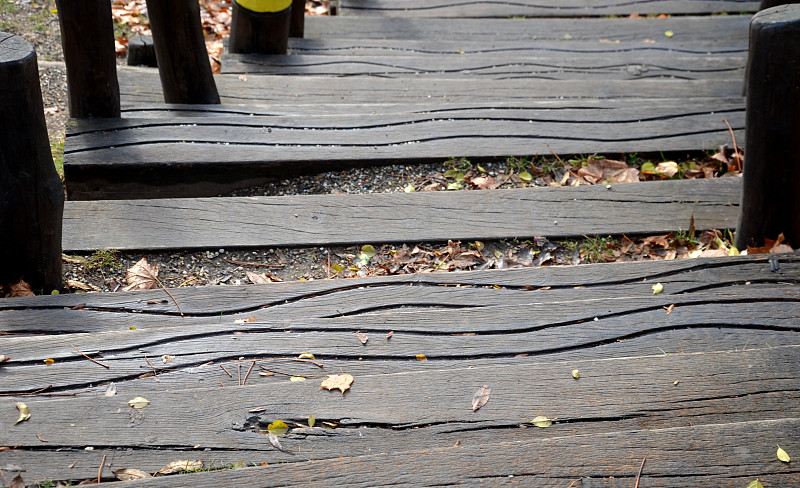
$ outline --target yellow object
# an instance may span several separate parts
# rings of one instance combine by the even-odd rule
[[[237,4],[244,8],[258,13],[273,12],[279,12],[287,9],[292,5],[292,0],[235,0]]]

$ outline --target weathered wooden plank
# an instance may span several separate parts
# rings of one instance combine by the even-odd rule
[[[170,291],[187,315],[217,319],[239,313],[251,313],[257,310],[342,294],[340,304],[352,300],[358,306],[370,308],[372,304],[361,300],[346,298],[351,292],[368,293],[370,288],[382,289],[388,285],[405,285],[409,287],[424,287],[428,290],[448,290],[457,295],[467,292],[476,297],[474,287],[485,287],[501,295],[494,304],[502,304],[513,295],[508,290],[539,295],[574,289],[584,296],[590,290],[610,286],[614,291],[607,296],[652,296],[650,285],[654,280],[666,285],[662,296],[719,288],[728,288],[746,283],[795,282],[799,257],[795,252],[789,254],[741,256],[726,258],[703,258],[672,261],[656,261],[460,272],[389,276],[344,280],[323,280],[234,287],[228,286],[174,289]],[[0,311],[10,310],[75,308],[72,312],[80,314],[88,310],[102,310],[137,313],[178,315],[178,310],[162,290],[120,293],[67,294],[52,296],[20,297],[0,301]],[[519,303],[531,303],[547,299],[538,297],[524,298]],[[336,308],[319,309],[326,315],[336,316]],[[628,285],[622,294],[616,285]],[[576,298],[559,296],[563,301]]]
[[[784,445],[791,445],[791,437],[796,431],[797,420],[787,419],[693,427],[684,426],[672,429],[580,436],[580,459],[586,461],[584,468],[564,462],[575,457],[575,437],[539,437],[531,440],[530,429],[505,430],[503,442],[498,444],[495,431],[480,434],[480,438],[466,445],[463,436],[447,436],[462,442],[453,452],[459,456],[446,460],[464,463],[459,467],[462,475],[472,472],[464,460],[473,458],[505,460],[504,455],[521,453],[524,457],[536,452],[536,458],[526,458],[527,466],[514,466],[503,473],[507,478],[494,477],[473,479],[458,478],[458,486],[512,483],[521,479],[542,485],[546,478],[554,486],[564,486],[564,478],[582,481],[584,486],[630,486],[638,471],[642,449],[647,451],[648,460],[641,479],[643,486],[680,486],[690,488],[711,484],[722,486],[742,484],[743,473],[730,474],[720,467],[716,476],[708,468],[703,474],[691,474],[681,477],[667,471],[678,466],[686,467],[695,449],[706,447],[712,450],[708,464],[714,467],[713,455],[738,468],[744,466],[757,474],[744,481],[751,481],[757,477],[768,486],[790,486],[796,483],[796,473],[776,471],[775,460],[765,453],[775,449],[769,442],[776,437]],[[48,450],[41,451],[13,450],[3,454],[8,466],[29,466],[23,476],[26,481],[58,479],[66,473],[75,480],[96,478],[102,458],[106,456],[103,480],[111,480],[111,470],[131,467],[153,472],[164,467],[166,460],[194,459],[218,468],[228,467],[246,459],[259,463],[267,458],[258,451],[209,450],[197,454],[176,450],[96,449],[91,451],[77,450],[68,452]],[[300,461],[262,468],[163,478],[147,481],[147,486],[263,486],[267,483],[286,483],[295,480],[325,486],[352,486],[353,479],[341,480],[336,472],[345,472],[354,461],[358,463],[350,475],[359,477],[366,486],[376,486],[379,482],[355,473],[364,465],[380,471],[379,455],[367,458],[362,457],[325,461]],[[391,486],[417,484],[408,476],[419,459],[429,460],[432,455],[428,450],[421,452],[410,452],[388,456],[389,463],[401,463],[407,470]],[[728,449],[735,437],[753,437],[745,448]],[[555,468],[543,477],[529,480],[531,467],[546,469],[551,466]],[[495,457],[492,451],[485,457],[480,440],[499,449],[511,448]],[[615,458],[602,457],[598,453],[609,452],[608,446],[619,446],[623,452],[614,452]],[[702,443],[687,453],[687,438]],[[452,443],[433,453],[449,452]],[[408,445],[409,451],[423,446]],[[355,437],[361,431],[355,430],[349,433]],[[340,429],[329,433],[347,431]]]
[[[217,304],[224,309],[215,316],[191,313],[181,318],[166,310],[149,314],[129,313],[123,308],[113,311],[114,305],[98,309],[96,303],[74,309],[33,308],[3,311],[0,322],[0,332],[16,335],[58,334],[128,330],[132,326],[138,329],[157,329],[173,326],[190,328],[205,324],[224,324],[223,329],[235,320],[253,317],[268,325],[253,326],[260,330],[348,330],[363,329],[386,333],[392,331],[426,332],[426,327],[415,325],[435,321],[440,332],[462,333],[466,324],[470,324],[469,330],[498,330],[496,313],[504,314],[504,330],[524,329],[554,322],[591,320],[595,317],[634,312],[672,305],[750,300],[768,301],[797,300],[796,292],[779,281],[792,276],[784,274],[772,284],[757,274],[740,270],[738,277],[759,282],[743,288],[730,286],[734,281],[721,280],[704,284],[703,291],[692,291],[688,281],[664,279],[669,291],[658,297],[649,297],[650,289],[633,283],[612,285],[575,292],[568,290],[550,290],[544,294],[527,292],[505,293],[486,292],[461,295],[439,288],[385,285],[378,288],[334,292],[329,295],[311,296],[282,304],[265,305],[254,298],[252,303],[259,309],[242,312],[224,310],[225,304]],[[316,318],[325,318],[325,322],[297,322]],[[522,316],[514,312],[525,310]]]
[[[665,80],[655,79],[633,80],[607,80],[602,83],[584,80],[481,80],[447,79],[322,77],[315,79],[299,76],[274,76],[249,75],[244,82],[238,75],[216,75],[216,82],[223,104],[264,104],[271,103],[286,104],[293,101],[303,104],[348,104],[337,113],[348,113],[351,104],[374,103],[466,102],[473,103],[588,98],[676,98],[699,97],[737,97],[742,95],[742,80]],[[157,72],[151,69],[123,67],[118,72],[124,107],[139,103],[163,103],[163,97]]]
[[[559,55],[566,56],[585,54],[620,55],[624,53],[671,53],[675,55],[738,55],[748,51],[747,40],[738,35],[728,36],[719,38],[688,41],[679,38],[662,36],[647,42],[635,41],[622,41],[611,39],[589,40],[574,40],[570,39],[518,41],[514,40],[487,40],[480,41],[439,39],[435,40],[423,39],[359,39],[357,33],[353,33],[353,38],[290,39],[290,53],[294,54],[371,56],[392,55],[437,56],[447,54],[509,54],[551,56]]]
[[[345,103],[325,105],[303,103],[241,104],[207,105],[149,103],[136,103],[128,105],[125,110],[126,118],[113,121],[92,121],[69,122],[70,130],[79,133],[78,128],[118,128],[135,127],[143,122],[131,119],[166,119],[178,117],[199,117],[236,118],[240,116],[254,117],[258,120],[279,121],[289,127],[304,127],[298,117],[329,125],[338,122],[358,126],[355,121],[364,116],[382,116],[381,120],[424,120],[432,118],[462,118],[466,115],[489,119],[533,117],[546,119],[556,114],[563,119],[570,117],[577,120],[584,120],[593,112],[601,114],[611,120],[624,120],[632,117],[648,119],[673,116],[684,113],[687,101],[700,107],[711,107],[716,105],[721,111],[735,111],[743,107],[744,99],[737,95],[733,97],[720,96],[708,97],[688,96],[684,98],[648,98],[635,101],[648,106],[647,117],[640,112],[631,112],[632,100],[619,97],[609,99],[595,98],[534,99],[511,101],[464,101],[452,102],[436,100],[426,101]],[[255,125],[251,119],[250,125]]]
[[[354,16],[310,17],[306,19],[305,38],[312,39],[357,38],[362,39],[394,39],[465,40],[475,42],[512,41],[540,41],[544,40],[585,41],[589,40],[636,41],[640,42],[665,38],[665,31],[672,31],[674,40],[684,42],[705,41],[720,39],[746,41],[750,16],[746,15],[709,16],[632,19],[624,18],[582,19],[475,19],[453,18],[449,19],[368,17]]]
[[[655,182],[601,186],[516,189],[493,191],[436,192],[381,194],[317,195],[270,197],[247,197],[80,202],[67,202],[64,215],[63,248],[69,250],[122,249],[217,248],[221,247],[323,245],[416,241],[434,241],[488,239],[541,236],[576,236],[606,234],[659,234],[687,228],[693,214],[698,229],[735,227],[741,181],[734,178],[719,179]],[[632,206],[638,210],[635,214],[628,213]]]
[[[436,56],[395,55],[379,56],[322,56],[303,54],[272,56],[248,54],[230,54],[223,57],[223,72],[229,74],[255,73],[271,75],[399,77],[435,77],[451,79],[465,76],[474,79],[545,79],[554,80],[577,79],[597,80],[618,79],[626,80],[658,78],[691,80],[743,78],[747,55],[688,55],[659,52],[624,52],[622,53],[586,54],[526,55],[518,53],[462,54],[447,54]]]
[[[24,398],[32,413],[32,419],[0,432],[0,443],[21,449],[96,446],[112,448],[233,449],[260,451],[261,457],[246,462],[292,462],[356,456],[379,452],[397,455],[415,445],[433,449],[450,447],[458,439],[464,447],[497,445],[512,440],[540,441],[557,432],[561,439],[568,437],[573,445],[589,436],[635,429],[660,429],[682,427],[689,422],[698,430],[723,422],[735,431],[735,422],[749,421],[757,410],[760,419],[777,421],[798,416],[797,386],[800,364],[796,360],[797,346],[735,352],[723,352],[619,359],[549,362],[520,357],[515,364],[470,366],[412,373],[358,376],[347,394],[319,390],[317,381],[271,385],[267,398],[262,384],[226,389],[224,397],[219,387],[176,391],[146,392],[151,405],[134,415],[124,403],[139,392],[119,386],[117,397],[83,395],[48,399]],[[321,421],[337,422],[339,430],[298,428],[282,439],[283,451],[275,450],[258,431],[275,419],[303,425],[309,413]],[[493,388],[488,404],[474,413],[469,406],[473,392],[483,383]],[[558,419],[549,430],[518,428],[540,414]],[[788,438],[770,436],[769,460],[774,458],[774,443],[787,443],[794,432],[787,432]],[[754,445],[750,436],[742,436],[727,451]],[[582,371],[581,380],[575,381],[568,372],[574,367]],[[684,461],[694,462],[699,454],[682,453]],[[715,465],[726,465],[729,458],[724,454]],[[593,465],[581,459],[579,466]],[[46,445],[34,435],[49,440]]]
[[[361,328],[358,320],[349,320],[353,330],[361,330],[373,336],[364,346],[351,331],[326,330],[326,325],[320,319],[307,321],[317,331],[282,332],[294,325],[287,323],[236,327],[234,335],[230,322],[223,327],[207,325],[196,330],[185,329],[109,332],[105,334],[71,335],[68,342],[82,351],[95,354],[109,368],[103,369],[88,361],[68,345],[64,338],[10,338],[3,352],[15,361],[4,366],[3,394],[37,391],[49,387],[54,392],[81,390],[92,384],[114,381],[121,384],[153,371],[146,358],[158,361],[164,354],[178,357],[158,374],[170,378],[169,384],[154,384],[151,389],[213,385],[222,380],[231,385],[221,369],[205,365],[206,374],[197,376],[201,364],[224,362],[234,358],[253,359],[272,357],[291,358],[303,351],[312,351],[321,362],[333,357],[344,362],[344,370],[349,363],[361,361],[376,362],[391,359],[415,363],[416,354],[423,354],[430,360],[459,360],[467,362],[482,358],[511,358],[521,355],[541,356],[566,351],[572,351],[571,359],[593,358],[595,347],[635,337],[657,336],[663,331],[683,329],[751,329],[794,332],[774,335],[794,345],[800,340],[800,329],[797,325],[797,301],[773,302],[751,304],[724,302],[713,304],[704,303],[677,307],[669,315],[662,308],[563,322],[554,321],[541,325],[534,322],[524,323],[524,315],[531,312],[525,307],[517,307],[515,312],[494,309],[496,321],[473,328],[462,326],[458,333],[443,332],[434,327],[425,327],[423,331],[396,331],[390,340],[385,340],[386,330]],[[335,374],[337,370],[328,363],[323,371],[315,367],[272,361],[268,367],[288,374],[311,375]],[[517,330],[486,330],[488,325],[502,324],[507,318],[521,324]],[[749,344],[746,334],[739,334],[740,348]],[[638,352],[658,353],[657,348],[648,345]],[[57,364],[45,366],[44,359],[58,360]],[[271,385],[286,380],[280,377],[268,381]],[[245,362],[240,365],[246,370],[251,363]],[[712,344],[703,344],[706,350]]]
[[[651,466],[641,474],[640,481],[654,487],[689,488],[704,484],[728,486],[758,479],[775,486],[790,486],[800,482],[800,476],[788,465],[775,465],[773,444],[762,437],[780,438],[785,444],[800,430],[795,418],[777,421],[752,421],[695,428],[687,427],[665,430],[614,433],[581,438],[586,454],[575,461],[575,440],[571,438],[555,438],[544,441],[525,441],[509,445],[474,446],[461,450],[460,446],[411,452],[395,456],[380,454],[326,461],[189,475],[185,481],[156,478],[134,482],[127,486],[172,486],[177,482],[188,482],[191,486],[210,487],[226,485],[284,486],[287,479],[294,483],[328,486],[414,486],[420,485],[503,486],[530,483],[539,486],[561,486],[576,479],[586,486],[625,487],[635,482],[644,450]],[[747,443],[749,437],[760,437],[755,443]],[[691,438],[691,448],[686,447],[686,438]]]
[[[694,14],[755,12],[759,10],[759,2],[738,0],[670,0],[653,2],[645,0],[563,0],[548,6],[537,0],[514,0],[455,2],[447,0],[339,0],[339,15],[401,17],[440,17],[449,18],[496,17],[503,18],[515,16],[522,17],[578,17],[641,14]]]
[[[612,113],[563,110],[551,113],[518,111],[514,115],[498,114],[486,118],[486,111],[445,116],[419,114],[405,118],[388,116],[304,117],[299,124],[286,118],[215,119],[200,123],[194,118],[138,120],[126,122],[119,131],[102,132],[118,126],[113,123],[74,122],[69,136],[64,161],[68,192],[71,199],[111,199],[216,195],[223,189],[247,186],[264,177],[331,170],[347,166],[424,161],[461,155],[469,147],[469,158],[487,158],[524,154],[657,151],[667,147],[674,151],[706,149],[728,142],[730,135],[723,119],[729,120],[741,142],[744,113],[740,100],[718,101],[699,99],[695,105],[688,104],[681,108],[658,108],[658,101],[652,101],[652,110],[637,106],[638,113],[622,108]]]

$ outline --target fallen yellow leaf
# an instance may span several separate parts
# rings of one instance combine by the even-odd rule
[[[20,413],[19,417],[14,423],[15,425],[21,422],[29,419],[31,415],[29,408],[24,402],[18,402],[15,404]]]

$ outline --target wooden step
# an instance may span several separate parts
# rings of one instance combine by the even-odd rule
[[[643,100],[633,106],[625,100],[608,101],[602,106],[565,101],[542,110],[520,108],[461,110],[441,114],[328,116],[284,117],[254,116],[199,118],[70,120],[63,163],[70,200],[101,199],[160,198],[213,195],[263,182],[265,178],[326,171],[352,166],[443,161],[450,157],[466,156],[478,160],[497,157],[541,154],[620,153],[659,151],[707,150],[731,141],[725,120],[733,127],[738,143],[743,145],[744,109],[742,98],[727,99]]]
[[[673,0],[653,2],[645,0],[562,0],[549,5],[538,0],[486,1],[454,2],[450,0],[339,0],[338,14],[346,16],[420,17],[468,18],[473,17],[578,17],[641,14],[698,14],[756,12],[759,8],[759,2],[736,0]]]
[[[500,80],[455,78],[449,79],[416,78],[348,77],[267,76],[250,74],[246,75],[216,75],[215,80],[223,105],[240,104],[283,107],[296,104],[297,110],[305,106],[331,105],[330,113],[361,113],[361,109],[351,107],[363,104],[434,103],[472,103],[476,104],[526,102],[546,100],[602,99],[617,98],[633,100],[642,98],[742,97],[743,82],[740,78],[697,80],[662,79],[604,80],[600,82],[589,80],[566,80],[508,79]],[[123,67],[118,72],[123,108],[134,108],[142,104],[163,104],[164,98],[158,73],[155,69]]]
[[[623,18],[567,19],[563,18],[535,19],[486,19],[450,18],[446,19],[345,16],[320,17],[308,16],[305,20],[305,39],[353,39],[436,40],[481,42],[487,45],[500,41],[527,42],[556,41],[631,41],[646,43],[667,39],[679,42],[715,41],[725,43],[747,41],[750,15],[731,15],[727,16],[680,16],[664,18],[649,18],[633,19]],[[660,6],[666,2],[648,2]],[[666,38],[667,31],[672,32],[672,37]],[[757,2],[747,2],[753,6]]]
[[[551,56],[494,53],[461,55],[449,54],[434,56],[394,55],[378,56],[288,55],[284,56],[244,54],[226,55],[222,58],[223,73],[233,74],[252,73],[279,75],[371,77],[420,77],[490,79],[602,80],[672,79],[691,80],[744,78],[744,70],[747,60],[746,53],[735,55],[704,54],[686,55],[663,52],[634,53],[629,52],[596,54],[572,54],[567,57],[562,53]]]
[[[654,39],[621,41],[613,38],[589,40],[557,39],[513,40],[485,40],[481,41],[436,39],[361,39],[355,36],[351,38],[328,38],[322,39],[300,38],[289,38],[289,53],[294,54],[371,56],[388,55],[402,55],[435,56],[447,54],[458,54],[463,55],[496,53],[501,54],[568,56],[574,54],[617,54],[625,52],[638,53],[656,53],[668,52],[685,55],[714,54],[721,56],[746,53],[748,49],[747,37],[735,32],[728,36],[718,38],[687,40],[681,38],[661,36]]]
[[[556,188],[410,193],[137,200],[69,201],[64,209],[63,249],[74,251],[90,251],[98,249],[136,250],[339,245],[377,243],[519,238],[597,235],[656,235],[689,228],[692,215],[698,229],[735,228],[741,189],[740,178],[711,179]]]
[[[532,470],[555,479],[613,476],[633,480],[644,457],[648,457],[642,475],[648,486],[686,486],[749,478],[791,487],[798,475],[775,459],[776,443],[790,451],[797,435],[800,328],[795,320],[800,254],[792,254],[453,273],[171,290],[187,316],[182,319],[164,290],[16,298],[0,301],[1,330],[31,334],[5,337],[2,394],[44,391],[32,396],[8,396],[8,402],[25,401],[32,419],[0,431],[0,445],[15,446],[3,459],[23,472],[25,481],[94,478],[105,454],[104,480],[112,469],[132,467],[153,472],[178,459],[201,459],[206,463],[280,463],[279,481],[302,480],[303,470],[327,465],[356,481],[333,480],[333,485],[382,484],[367,468],[401,464],[403,473],[416,458],[459,468],[426,472],[409,480],[469,484],[463,473],[521,478]],[[248,485],[268,467],[141,482],[211,486]],[[347,393],[319,391],[324,375],[345,372],[356,378]],[[258,432],[277,419],[287,422],[292,430],[280,439],[280,451]],[[253,360],[278,357],[258,363],[268,370],[309,378],[295,383],[283,375],[246,375]],[[474,392],[484,384],[492,388],[488,402],[474,413],[471,404]],[[321,366],[288,360],[309,350]],[[544,430],[529,424],[539,414],[556,420]],[[151,403],[138,412],[125,403],[138,395]],[[587,459],[563,464],[578,443]],[[471,449],[494,460],[473,468]],[[550,446],[553,456],[544,458],[531,444]],[[114,382],[116,396],[103,396],[108,382]],[[659,281],[665,291],[654,296],[651,286]],[[234,319],[252,316],[255,321],[233,324]],[[317,418],[314,428],[306,426],[310,414]],[[368,335],[364,345],[352,331]],[[95,365],[78,351],[107,366]]]

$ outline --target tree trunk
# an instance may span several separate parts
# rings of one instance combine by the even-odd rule
[[[120,118],[120,96],[116,70],[116,57],[114,43],[114,34],[111,13],[111,3],[107,0],[90,0],[78,2],[67,0],[56,0],[68,81],[70,116],[74,118],[98,117],[103,118]]]
[[[64,192],[52,160],[44,114],[36,55],[32,47],[20,37],[0,32],[0,284],[16,283],[22,278],[31,284],[33,289],[48,292],[62,288],[61,239]]]
[[[760,12],[754,16],[750,26],[750,55],[747,75],[746,138],[743,192],[736,238],[736,246],[743,250],[747,245],[761,246],[766,238],[775,239],[782,232],[792,247],[800,247],[800,165],[798,161],[797,142],[800,138],[800,45],[800,5],[785,5]]]
[[[166,103],[189,104],[219,104],[220,100],[213,76],[205,44],[200,17],[199,4],[197,0],[147,0],[147,4],[159,72]]]

